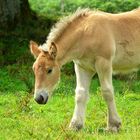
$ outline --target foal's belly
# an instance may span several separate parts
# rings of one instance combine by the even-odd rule
[[[123,56],[123,59],[119,58],[120,59],[116,58],[116,59],[114,58],[112,63],[113,73],[114,74],[125,74],[137,71],[140,69],[140,57],[136,57],[132,58],[125,57],[125,59]],[[74,63],[77,64],[88,71],[94,72],[94,73],[96,72],[94,64],[95,63],[88,60],[74,60]]]
[[[121,54],[116,55],[113,60],[112,65],[113,69],[113,73],[116,74],[120,73],[125,74],[135,71],[138,71],[140,68],[140,50],[138,54],[138,52],[129,52],[125,53],[127,52],[124,53],[124,52]]]
[[[124,51],[123,49],[121,50],[117,50],[117,51],[112,61],[113,74],[126,74],[131,72],[136,71],[140,69],[140,46],[139,48],[135,50],[137,51],[133,51],[129,49],[129,51]],[[86,57],[83,59],[77,60],[73,60],[75,61],[73,62],[77,64],[88,71],[95,72],[96,72],[95,67],[95,59],[94,57],[90,58],[86,58]]]
[[[122,67],[113,67],[113,74],[116,74],[114,75],[119,74],[128,74],[129,73],[138,71],[140,68],[140,64],[139,66],[135,66],[131,67],[127,66],[129,67],[120,66]]]

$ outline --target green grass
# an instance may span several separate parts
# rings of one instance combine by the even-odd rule
[[[122,119],[123,123],[121,131],[117,134],[106,133],[102,130],[106,125],[106,106],[100,94],[98,95],[91,95],[91,98],[88,104],[88,108],[86,116],[86,124],[84,129],[78,132],[73,132],[75,131],[68,130],[68,125],[72,116],[74,105],[74,95],[56,95],[50,99],[50,101],[45,106],[41,106],[35,103],[32,98],[27,102],[27,95],[23,93],[16,93],[18,94],[10,93],[5,94],[1,93],[0,95],[0,123],[1,121],[0,130],[0,139],[3,140],[30,139],[28,140],[35,139],[43,139],[41,140],[50,139],[114,139],[128,139],[138,140],[140,137],[140,96],[131,93],[126,96],[116,96],[116,100],[119,113]]]
[[[125,140],[140,140],[140,92],[139,88],[140,86],[139,77],[133,78],[130,82],[130,79],[122,80],[122,77],[118,78],[113,81],[116,92],[115,96],[118,110],[119,113],[123,122],[121,130],[118,134],[107,133],[102,130],[106,127],[106,122],[107,110],[106,105],[101,95],[98,81],[96,77],[91,84],[90,95],[90,99],[88,103],[87,110],[85,128],[77,132],[69,130],[68,126],[72,116],[74,107],[74,100],[75,76],[68,76],[63,74],[60,82],[56,88],[52,97],[49,101],[45,106],[39,105],[33,100],[33,95],[28,93],[30,86],[33,86],[33,76],[31,73],[28,75],[26,71],[31,69],[24,66],[20,69],[13,66],[4,68],[0,70],[1,79],[0,80],[0,119],[0,140],[47,140],[45,139],[54,140],[68,140],[95,140]],[[21,80],[25,76],[25,72],[28,76],[31,76],[27,85],[27,80]],[[15,75],[13,71],[17,71]],[[12,74],[9,73],[13,72]]]

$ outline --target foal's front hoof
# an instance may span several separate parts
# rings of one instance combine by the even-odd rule
[[[70,129],[77,131],[83,128],[83,124],[80,123],[76,121],[72,121],[69,126]]]

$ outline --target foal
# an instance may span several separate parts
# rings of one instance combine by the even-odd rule
[[[96,11],[92,11],[88,9],[84,9],[82,10],[78,10],[72,15],[63,19],[54,26],[51,31],[46,42],[42,46],[38,46],[38,44],[32,41],[30,43],[30,47],[31,53],[35,56],[36,60],[33,65],[33,69],[35,74],[35,92],[34,97],[37,103],[45,105],[52,91],[54,86],[59,79],[60,75],[60,68],[66,63],[70,61],[74,61],[76,77],[77,81],[75,101],[75,107],[73,116],[70,125],[71,128],[75,129],[79,129],[83,127],[84,123],[85,113],[88,96],[89,88],[91,80],[95,73],[97,73],[100,81],[101,89],[104,98],[107,104],[108,108],[108,118],[107,129],[115,132],[119,130],[121,123],[121,121],[118,115],[115,103],[114,97],[114,93],[112,83],[112,72],[119,73],[117,72],[125,73],[131,70],[137,70],[140,66],[140,9],[135,10],[128,12],[120,14],[112,14]]]

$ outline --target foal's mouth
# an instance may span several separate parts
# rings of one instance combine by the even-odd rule
[[[35,98],[35,100],[38,104],[42,104],[43,105],[47,103],[48,101],[48,95],[45,100],[41,94],[39,98]]]
[[[47,92],[43,91],[36,93],[34,98],[35,100],[38,104],[42,104],[42,105],[47,103],[49,98],[49,96]]]

